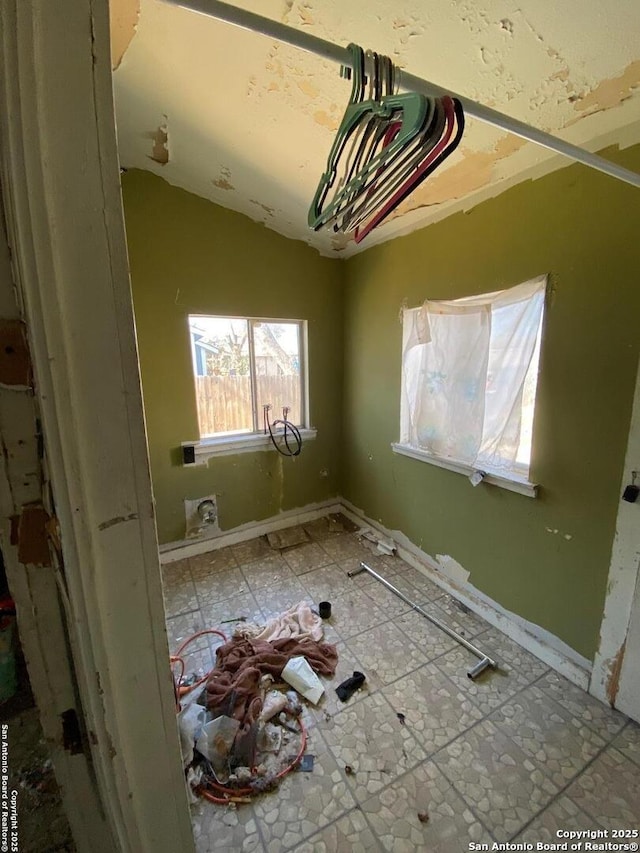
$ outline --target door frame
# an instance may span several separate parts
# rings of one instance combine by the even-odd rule
[[[108,0],[2,0],[0,7],[0,147],[4,209],[19,311],[26,325],[35,382],[32,401],[42,422],[44,485],[51,491],[49,540],[59,539],[57,568],[33,565],[8,548],[8,519],[2,518],[3,549],[10,550],[10,574],[32,685],[49,740],[53,738],[53,760],[79,850],[172,853],[194,850],[170,677],[159,560],[125,238],[113,104]],[[84,737],[84,758],[73,760],[64,745],[59,708],[72,701]],[[57,644],[67,636],[68,655],[53,660],[44,653],[55,629]],[[16,428],[33,435],[33,411],[16,415]],[[0,480],[3,495],[11,484],[3,471]],[[81,797],[90,777],[94,793]],[[58,696],[51,708],[45,704],[52,695]]]
[[[640,500],[632,503],[620,499],[612,548],[606,595],[600,633],[600,643],[594,659],[589,691],[599,699],[617,708],[635,720],[640,721],[640,693],[630,681],[640,653],[640,648],[628,648],[627,643],[633,616],[640,619]],[[632,471],[640,471],[640,364],[636,381],[624,466],[620,486],[620,496],[626,486],[632,482]],[[634,655],[634,666],[630,666],[631,656]]]

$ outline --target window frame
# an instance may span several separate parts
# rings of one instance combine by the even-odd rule
[[[474,486],[482,482],[498,486],[533,498],[537,497],[539,485],[530,480],[532,448],[529,462],[526,466],[515,459],[509,471],[501,471],[482,468],[456,458],[438,454],[403,440],[403,426],[405,414],[401,398],[400,423],[400,441],[391,443],[392,452],[462,474],[469,478]],[[539,390],[540,366],[540,355],[547,307],[545,298],[543,303],[532,362],[535,366],[536,384],[535,391],[533,420],[535,424],[535,403]],[[545,290],[548,283],[548,274],[529,280],[546,279]],[[493,293],[478,295],[490,297]],[[401,384],[405,378],[401,376]]]
[[[268,449],[273,448],[269,435],[265,434],[262,424],[262,409],[257,400],[257,384],[254,331],[256,324],[280,324],[297,325],[300,368],[300,424],[295,424],[299,429],[303,441],[315,438],[318,432],[310,426],[308,358],[308,321],[297,318],[284,318],[256,317],[241,315],[207,314],[194,312],[187,315],[187,324],[191,354],[192,374],[194,394],[197,394],[197,372],[195,346],[191,326],[191,320],[200,318],[247,322],[248,332],[249,370],[251,393],[252,431],[241,430],[203,435],[200,431],[200,417],[196,401],[199,437],[197,441],[182,442],[182,447],[194,447],[195,451],[196,464],[206,462],[208,456]],[[271,415],[273,419],[279,418],[281,413]]]

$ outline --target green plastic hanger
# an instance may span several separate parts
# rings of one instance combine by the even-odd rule
[[[350,44],[348,48],[352,55],[353,80],[351,96],[329,154],[326,170],[321,178],[309,210],[308,223],[311,228],[318,230],[328,224],[337,214],[347,198],[356,196],[371,175],[399,154],[421,131],[431,110],[429,99],[417,93],[409,93],[386,95],[378,100],[371,98],[365,100],[364,53],[358,45]],[[389,120],[398,114],[403,118],[401,128],[394,140],[380,151],[336,193],[330,204],[323,208],[329,190],[335,183],[339,163],[348,141],[364,120],[368,121],[374,116]]]

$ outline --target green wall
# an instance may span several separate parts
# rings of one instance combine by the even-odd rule
[[[340,494],[390,529],[400,530],[429,555],[449,554],[471,573],[470,582],[501,605],[558,636],[584,656],[592,658],[598,640],[638,358],[640,303],[640,196],[636,189],[579,166],[572,166],[537,181],[524,183],[473,209],[363,253],[346,261],[322,258],[302,243],[288,240],[250,220],[169,185],[148,173],[132,171],[122,178],[151,463],[161,543],[184,537],[183,499],[217,492],[223,530]],[[426,298],[455,298],[510,286],[547,272],[552,282],[543,337],[531,474],[542,486],[536,500],[485,484],[473,489],[464,476],[392,453],[390,444],[399,438],[401,305],[418,305]],[[207,467],[182,468],[179,444],[198,435],[187,320],[190,312],[308,319],[311,421],[319,436],[293,461],[269,451],[211,459]],[[640,147],[604,154],[640,172]]]
[[[552,632],[589,659],[595,651],[602,612],[631,410],[640,334],[640,196],[638,190],[580,166],[573,166],[533,182],[524,183],[471,210],[358,255],[346,262],[345,343],[345,441],[342,495],[388,528],[401,530],[429,555],[448,554],[471,573],[470,582],[504,607]],[[401,328],[398,315],[404,302],[414,307],[427,298],[456,298],[512,286],[542,273],[550,273],[553,287],[546,314],[533,442],[532,479],[542,486],[537,500],[485,484],[474,489],[464,476],[392,453],[390,443],[399,439]],[[609,151],[604,153],[640,173],[640,146],[623,152]]]
[[[341,447],[343,271],[340,263],[322,257],[301,242],[291,241],[242,216],[183,191],[146,172],[132,171],[123,176],[123,194],[150,456],[160,543],[184,538],[184,500],[215,492],[218,496],[220,525],[225,529],[338,495]],[[304,319],[308,320],[310,417],[319,436],[305,445],[299,458],[287,460],[274,452],[253,452],[211,459],[206,467],[182,468],[179,448],[181,442],[199,438],[187,318],[192,313]]]

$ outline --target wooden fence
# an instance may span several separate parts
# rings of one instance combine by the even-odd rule
[[[249,376],[197,376],[196,381],[197,403],[201,437],[217,433],[246,430],[253,431],[251,395],[251,382]],[[257,376],[258,427],[262,428],[262,405],[270,402],[273,407],[270,416],[272,420],[282,417],[282,406],[289,406],[291,410],[289,417],[295,423],[300,423],[301,385],[299,376]]]

